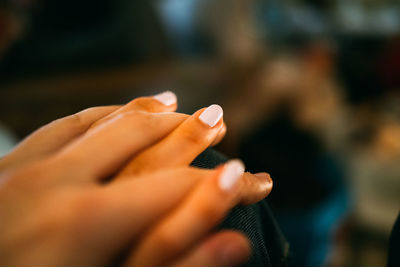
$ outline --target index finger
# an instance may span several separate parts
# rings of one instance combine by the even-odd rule
[[[9,154],[0,161],[0,169],[4,166],[9,168],[28,163],[32,160],[53,153],[78,136],[86,132],[89,127],[98,120],[119,109],[121,106],[104,106],[98,107],[89,108],[77,113],[54,121],[42,127],[29,136],[24,140]]]
[[[157,225],[150,232],[136,249],[132,256],[129,260],[127,266],[133,266],[150,267],[161,266],[195,246],[200,239],[207,235],[210,230],[218,224],[232,207],[239,203],[240,199],[240,188],[237,186],[242,177],[244,170],[244,166],[239,160],[234,160],[229,162],[218,170],[215,175],[206,180],[196,188],[194,192],[187,197],[176,209]]]
[[[172,112],[176,111],[177,107],[177,98],[175,94],[171,91],[167,91],[150,97],[140,97],[135,99],[106,116],[92,125],[91,128],[93,128],[104,123],[121,114],[132,111],[142,111],[154,113],[163,112]]]

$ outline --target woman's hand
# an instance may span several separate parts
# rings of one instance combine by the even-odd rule
[[[124,107],[110,107],[99,116],[80,116],[78,121],[86,125],[78,130],[68,131],[64,137],[58,127],[47,126],[28,139],[3,162],[4,170],[0,178],[0,229],[4,232],[0,236],[0,266],[101,266],[111,261],[127,248],[132,247],[126,266],[230,266],[244,261],[250,251],[246,239],[238,233],[228,232],[213,234],[208,233],[233,206],[244,200],[249,203],[262,199],[270,192],[272,185],[268,175],[255,176],[247,173],[242,175],[241,164],[233,162],[216,170],[203,170],[186,167],[165,166],[121,179],[114,179],[107,183],[102,182],[122,169],[129,160],[134,167],[135,158],[151,150],[158,153],[155,148],[184,126],[183,122],[201,120],[198,113],[193,116],[171,113],[154,113],[131,109],[118,113]],[[58,136],[50,145],[46,143],[45,132]],[[220,116],[215,125],[208,125],[211,132],[218,132],[216,126],[223,124]],[[32,149],[38,144],[39,150]],[[25,157],[24,150],[30,153]],[[197,133],[193,127],[191,133]],[[64,121],[58,121],[62,126]],[[200,126],[194,123],[192,127]]]
[[[44,157],[56,152],[64,146],[79,137],[91,131],[114,118],[129,112],[147,112],[151,113],[172,112],[176,110],[177,106],[177,99],[174,93],[168,91],[152,97],[144,97],[138,98],[123,106],[111,106],[95,107],[87,109],[75,114],[56,120],[49,124],[42,127],[22,141],[11,153],[0,159],[0,171],[28,163],[39,158]],[[224,123],[216,136],[211,145],[217,144],[223,137],[226,131],[226,127]],[[190,116],[182,114],[176,114],[176,119],[170,121],[176,126],[183,122],[183,121]],[[133,162],[128,169],[137,168]],[[197,149],[198,154],[202,152]],[[207,147],[203,145],[203,150]]]

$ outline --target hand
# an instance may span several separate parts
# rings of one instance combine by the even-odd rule
[[[18,145],[11,153],[0,159],[0,171],[19,166],[49,155],[56,152],[64,146],[79,137],[109,121],[116,117],[129,112],[149,112],[153,113],[166,112],[172,112],[176,110],[177,106],[176,96],[171,92],[166,92],[152,97],[144,97],[138,98],[123,106],[111,106],[95,107],[87,109],[75,114],[57,120],[41,128],[29,136]],[[226,126],[223,124],[216,137],[210,145],[215,145],[224,137],[226,130]],[[182,114],[176,114],[175,120],[171,119],[171,124],[177,126],[190,116]],[[197,149],[198,154],[208,146],[204,141],[203,148],[200,152],[198,146]],[[134,168],[134,163],[128,168]]]
[[[37,153],[28,149],[29,156],[17,153],[45,141],[44,136],[37,133],[34,139],[28,139],[3,164],[4,171],[0,179],[0,226],[4,233],[0,237],[0,264],[6,266],[95,266],[104,265],[129,246],[134,245],[127,266],[215,266],[229,259],[243,262],[248,252],[247,240],[238,233],[230,232],[209,235],[209,230],[214,227],[229,209],[243,199],[257,200],[266,196],[272,187],[267,175],[261,178],[248,174],[242,175],[220,175],[233,167],[222,167],[218,170],[202,170],[186,167],[172,168],[150,172],[127,179],[114,180],[105,184],[100,182],[122,168],[127,160],[150,149],[154,149],[154,145],[176,129],[184,121],[195,118],[171,113],[152,113],[136,110],[105,118],[120,108],[114,107],[104,112],[105,116],[87,117],[83,120],[81,114],[78,121],[96,121],[104,119],[103,123],[88,130],[89,127],[81,127],[72,138],[65,138],[53,127],[43,128],[41,132],[53,133],[60,138]],[[169,245],[170,250],[161,250],[156,240]],[[181,220],[187,218],[198,219],[194,222]],[[153,252],[157,252],[160,260],[155,260]],[[175,236],[177,230],[187,234]],[[225,186],[221,187],[221,177],[229,177],[223,179]],[[229,253],[234,254],[237,258],[227,257]],[[221,258],[218,251],[225,248]]]

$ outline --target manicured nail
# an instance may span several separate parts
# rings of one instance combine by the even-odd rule
[[[172,92],[171,91],[168,91],[161,93],[154,96],[152,97],[164,105],[167,106],[177,103],[177,99],[176,95]]]
[[[269,184],[272,180],[269,174],[264,172],[262,172],[260,173],[252,174],[255,176],[261,179],[265,179]]]
[[[245,168],[244,164],[239,160],[232,160],[227,163],[224,167],[224,169],[220,175],[219,180],[219,184],[220,188],[224,191],[228,191],[233,188],[242,176],[244,172]]]
[[[211,127],[213,127],[219,122],[223,115],[223,110],[221,107],[221,106],[215,104],[210,106],[205,110],[203,112],[199,117],[200,120]]]

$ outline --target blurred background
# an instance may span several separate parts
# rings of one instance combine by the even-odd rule
[[[216,102],[223,106],[228,130],[227,136],[217,149],[230,157],[241,157],[251,172],[267,170],[274,180],[274,189],[269,201],[291,246],[291,266],[385,266],[389,235],[400,208],[400,2],[395,0],[98,0],[0,0],[0,155],[5,154],[20,139],[47,122],[92,106],[125,103],[135,97],[171,90],[179,96],[179,112],[191,113],[200,108]]]

